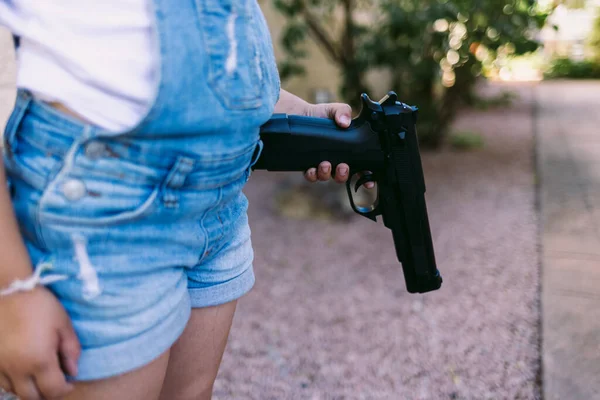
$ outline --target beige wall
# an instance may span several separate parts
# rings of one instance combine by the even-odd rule
[[[0,30],[0,134],[3,132],[6,121],[14,104],[15,90],[15,81],[16,77],[15,72],[14,55],[12,39],[9,33],[1,27]]]
[[[327,89],[336,99],[338,94],[337,91],[340,81],[338,69],[332,64],[324,53],[311,40],[306,42],[306,46],[309,55],[306,60],[302,63],[305,67],[307,75],[289,80],[282,85],[285,89],[309,101],[314,101],[313,92],[317,89]],[[272,0],[262,0],[260,3],[269,26],[274,44],[276,57],[279,59],[283,59],[283,52],[280,44],[280,37],[285,21],[284,17],[275,10],[271,5]]]

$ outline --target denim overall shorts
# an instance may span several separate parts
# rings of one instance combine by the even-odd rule
[[[247,214],[247,199],[241,191],[260,152],[259,127],[270,118],[279,95],[280,84],[269,31],[256,0],[153,0],[157,52],[160,56],[160,77],[150,111],[136,127],[125,132],[109,132],[71,117],[32,97],[28,91],[19,88],[16,103],[4,133],[3,157],[15,212],[34,268],[43,275],[61,278],[48,286],[68,312],[83,348],[76,381],[108,378],[146,365],[172,346],[185,328],[192,308],[218,305],[240,298],[252,288],[255,279],[252,266],[253,256]]]

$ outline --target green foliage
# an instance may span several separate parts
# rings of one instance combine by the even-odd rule
[[[473,150],[481,148],[484,146],[484,142],[483,138],[480,134],[473,132],[466,131],[464,132],[457,132],[450,135],[449,138],[450,145],[455,149],[465,151]]]
[[[592,60],[574,61],[568,58],[556,58],[551,64],[549,68],[543,76],[547,79],[558,79],[562,78],[575,79],[600,79],[600,64]]]
[[[492,63],[498,55],[522,54],[536,50],[539,44],[534,40],[534,32],[543,26],[548,15],[538,9],[534,0],[390,0],[369,1],[348,0],[273,0],[274,4],[288,20],[283,36],[287,59],[282,63],[288,72],[289,65],[301,62],[305,36],[310,36],[339,68],[343,77],[340,93],[344,100],[356,106],[361,92],[370,92],[365,77],[368,71],[374,68],[390,71],[391,89],[397,91],[402,100],[418,106],[420,110],[419,136],[423,144],[438,145],[447,133],[449,125],[461,105],[472,99],[473,88],[484,65]],[[360,13],[369,14],[369,22],[360,22],[355,16]]]

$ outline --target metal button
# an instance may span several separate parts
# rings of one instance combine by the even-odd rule
[[[86,195],[87,191],[86,187],[83,181],[76,179],[70,179],[63,184],[62,189],[64,196],[70,201],[75,201],[80,199]]]
[[[85,153],[86,157],[92,160],[95,160],[103,156],[104,153],[106,149],[106,147],[103,143],[97,142],[89,142],[85,147]]]

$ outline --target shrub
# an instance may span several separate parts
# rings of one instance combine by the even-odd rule
[[[593,60],[575,61],[564,57],[553,60],[549,68],[543,76],[547,79],[557,79],[561,78],[578,79],[600,79],[600,64]]]

